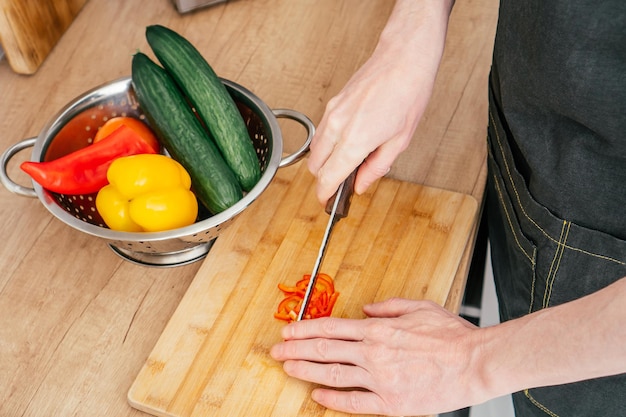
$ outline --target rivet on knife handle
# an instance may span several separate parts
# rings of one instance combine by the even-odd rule
[[[358,170],[358,166],[344,181],[343,190],[340,196],[335,215],[335,218],[338,219],[346,217],[349,211],[352,196],[354,192],[354,188],[356,176]],[[326,213],[331,214],[332,210],[337,194],[336,192],[328,201],[325,209]]]

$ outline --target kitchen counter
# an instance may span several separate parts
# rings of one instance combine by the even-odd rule
[[[170,268],[149,268],[122,260],[98,238],[78,232],[53,217],[38,200],[15,195],[0,186],[0,241],[0,344],[0,416],[147,416],[129,406],[125,396],[202,263]],[[37,72],[30,76],[14,74],[5,59],[0,61],[0,151],[25,138],[33,137],[58,110],[81,93],[110,80],[129,75],[131,56],[135,50],[148,50],[143,28],[158,22],[179,31],[200,49],[219,75],[249,88],[272,108],[291,108],[307,114],[317,125],[327,102],[370,55],[394,3],[388,0],[235,0],[180,16],[170,0],[89,0]],[[451,21],[447,45],[433,98],[410,148],[400,157],[388,176],[398,179],[467,194],[482,202],[486,173],[485,143],[487,104],[486,86],[497,11],[497,0],[458,0]],[[473,250],[471,243],[467,248],[445,307],[458,312]],[[287,150],[294,150],[303,139],[302,128],[281,120]],[[11,161],[9,174],[25,186],[30,181],[16,166],[30,156],[26,150]]]

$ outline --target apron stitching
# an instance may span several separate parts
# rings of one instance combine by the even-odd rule
[[[559,243],[530,217],[525,210],[511,174],[509,166],[505,156],[502,144],[494,118],[492,113],[490,110],[489,115],[491,122],[493,125],[495,134],[502,157],[506,172],[514,192],[517,201],[521,211],[525,218],[530,222],[547,238],[553,242],[559,244]],[[579,248],[568,246],[564,246],[564,248],[580,252],[581,253],[616,263],[620,265],[626,265],[626,262],[610,257],[603,255],[593,253]]]
[[[524,392],[525,395],[531,402],[533,404],[541,410],[552,417],[560,417],[555,413],[550,410],[545,406],[538,401],[530,394],[529,389],[525,389]]]
[[[548,237],[552,238],[526,213],[525,209],[522,204],[518,191],[513,182],[513,180],[508,163],[504,155],[504,151],[502,145],[501,139],[498,132],[498,129],[494,129],[497,141],[498,141],[498,146],[503,157],[503,160],[507,175],[512,185],[513,190],[515,194],[516,199],[521,210],[523,215],[544,234]],[[491,112],[489,112],[490,119],[495,128],[496,124]]]
[[[498,194],[498,197],[501,202],[502,207],[507,219],[508,224],[517,246],[530,262],[532,266],[532,275],[529,308],[528,312],[531,313],[533,308],[534,302],[534,298],[536,279],[536,249],[537,248],[533,247],[533,252],[532,257],[528,254],[519,241],[517,234],[514,228],[511,220],[510,215],[505,204],[503,195],[498,181],[494,174],[494,185]]]
[[[565,245],[564,248],[579,252],[584,254],[609,261],[614,262],[620,265],[626,265],[626,262],[613,258],[603,255],[592,253],[582,249]]]
[[[536,253],[537,251],[536,247],[533,247],[533,258],[532,262],[533,266],[532,271],[532,278],[530,294],[530,301],[528,313],[530,314],[533,310],[535,289],[536,279],[536,270],[535,266],[536,258]]]
[[[501,201],[503,209],[507,219],[507,221],[516,243],[519,248],[525,256],[530,261],[533,266],[534,264],[534,258],[531,258],[530,256],[522,246],[518,238],[516,231],[514,230],[510,215],[504,203],[504,201],[501,188],[497,181],[494,181],[496,189],[498,193],[498,197]],[[495,174],[494,177],[495,179]]]
[[[536,249],[537,248],[533,247],[533,252],[532,257],[528,254],[521,244],[519,240],[516,232],[513,226],[508,210],[504,201],[502,190],[498,181],[495,175],[493,175],[494,179],[494,185],[498,194],[498,197],[501,203],[502,208],[506,216],[509,227],[514,238],[517,246],[530,262],[532,266],[532,275],[530,295],[529,312],[531,314],[534,303],[534,296],[536,280]],[[491,154],[491,148],[487,151]]]
[[[571,222],[564,221],[562,226],[561,235],[558,242],[556,251],[550,269],[546,282],[546,287],[544,295],[543,306],[544,308],[548,306],[551,296],[554,281],[556,277],[559,266],[564,252],[564,248],[566,247],[565,243],[568,237],[571,224]]]
[[[543,300],[542,307],[546,307],[549,289],[550,289],[553,272],[557,259],[559,256],[561,248],[561,241],[563,237],[565,226],[563,223],[557,246],[546,278],[546,283]]]

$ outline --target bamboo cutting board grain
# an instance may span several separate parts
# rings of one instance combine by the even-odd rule
[[[133,407],[158,416],[249,416],[342,415],[323,408],[310,400],[311,384],[287,377],[279,364],[269,356],[269,348],[281,339],[279,332],[284,323],[273,318],[273,313],[282,297],[277,283],[293,284],[312,268],[328,217],[315,198],[313,179],[303,163],[280,170],[266,191],[216,241],[129,391],[128,400]],[[478,204],[471,196],[383,178],[367,193],[353,198],[350,214],[335,226],[321,271],[333,276],[339,297],[332,316],[362,319],[362,304],[395,296],[419,299],[429,299],[443,305],[477,217]]]

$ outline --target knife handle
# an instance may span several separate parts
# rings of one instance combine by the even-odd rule
[[[335,218],[339,219],[347,216],[350,206],[352,196],[354,192],[354,186],[357,172],[359,167],[356,167],[351,173],[344,181],[343,185],[343,189],[340,198],[335,215]],[[336,192],[328,201],[325,208],[326,213],[331,214],[333,206],[337,196]]]

